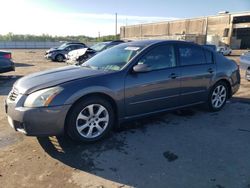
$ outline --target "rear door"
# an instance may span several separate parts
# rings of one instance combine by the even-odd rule
[[[208,92],[212,80],[216,73],[216,66],[214,62],[213,53],[209,50],[202,47],[198,45],[192,44],[188,44],[178,44],[179,63],[181,68],[181,75],[180,79],[181,87],[181,105],[187,105],[195,103],[203,102],[203,101],[207,100]]]

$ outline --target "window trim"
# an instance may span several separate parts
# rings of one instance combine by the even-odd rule
[[[168,45],[173,47],[175,59],[175,66],[173,67],[168,67],[156,69],[151,70],[145,73],[156,71],[167,70],[169,70],[179,67],[179,60],[177,54],[176,48],[176,44],[174,43],[166,43],[164,44],[160,44],[156,45],[149,49],[137,59],[131,68],[133,69],[134,66],[138,64],[141,59],[143,58],[153,50],[158,47],[164,46]]]
[[[207,49],[203,49],[205,55],[206,63],[207,61],[206,65],[210,65],[215,64],[215,61],[214,52]],[[206,51],[210,52],[212,56],[212,63],[208,63],[207,58],[205,52],[206,54]]]

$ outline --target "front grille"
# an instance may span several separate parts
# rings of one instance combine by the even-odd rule
[[[14,101],[13,102],[17,99],[18,95],[18,91],[14,88],[13,88],[8,97],[10,101]]]

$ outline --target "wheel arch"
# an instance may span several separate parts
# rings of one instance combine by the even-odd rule
[[[84,95],[83,95],[74,101],[68,111],[65,118],[64,125],[64,131],[66,131],[67,127],[66,127],[68,116],[69,118],[70,113],[73,109],[75,105],[76,104],[83,100],[84,100],[91,97],[99,97],[107,101],[111,104],[114,109],[114,113],[115,121],[114,126],[115,124],[114,128],[115,127],[119,126],[118,107],[118,106],[114,98],[107,94],[102,92],[94,92],[92,93],[88,93]]]
[[[214,83],[211,88],[215,86],[213,85],[215,85],[219,82],[223,82],[227,85],[228,91],[228,98],[231,98],[232,96],[232,89],[231,82],[226,78],[221,78],[219,79],[215,82]]]
[[[56,53],[54,60],[55,58],[55,61],[60,54],[63,58],[64,59],[65,59],[65,55],[63,53],[59,53],[57,55]]]

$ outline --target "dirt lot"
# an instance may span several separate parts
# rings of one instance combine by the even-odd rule
[[[62,137],[48,137],[43,138],[27,137],[12,130],[9,126],[3,108],[3,103],[15,80],[22,76],[30,73],[64,65],[59,63],[54,63],[44,60],[42,50],[13,50],[13,56],[17,66],[16,72],[0,75],[0,187],[6,188],[11,187],[106,187],[145,187],[194,188],[209,187],[214,188],[250,188],[250,102],[250,83],[243,79],[240,90],[221,112],[213,113],[208,113],[203,108],[199,107],[163,114],[153,117],[125,124],[121,131],[114,133],[104,141],[89,145],[79,144]],[[237,55],[231,58],[238,60]]]

